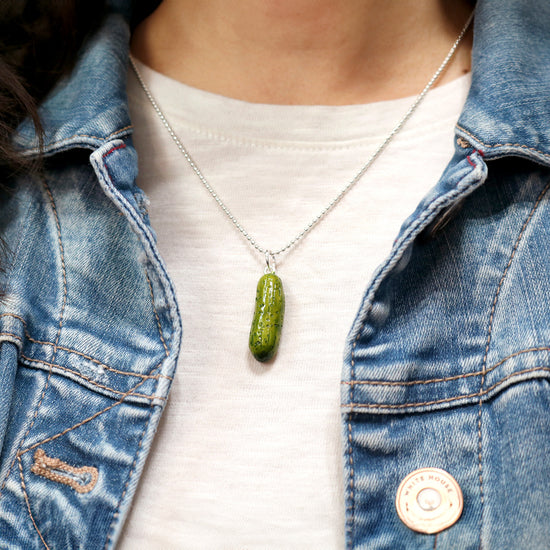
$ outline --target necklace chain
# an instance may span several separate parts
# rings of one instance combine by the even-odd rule
[[[469,27],[474,15],[473,10],[468,19],[444,60],[404,115],[356,174],[324,208],[292,239],[284,246],[274,251],[261,246],[256,241],[232,213],[218,194],[206,179],[202,172],[176,134],[167,120],[163,112],[144,81],[133,59],[130,55],[130,63],[140,84],[162,123],[200,181],[217,203],[221,209],[234,225],[253,247],[266,258],[267,269],[274,271],[275,267],[275,257],[288,250],[304,238],[306,234],[310,231],[330,212],[361,178],[394,137],[402,128],[414,112],[448,65]]]

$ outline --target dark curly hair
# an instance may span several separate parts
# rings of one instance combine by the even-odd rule
[[[26,163],[12,144],[13,133],[22,120],[28,117],[32,120],[41,139],[42,129],[37,107],[57,82],[71,70],[80,47],[87,35],[98,26],[104,11],[104,2],[99,0],[3,0],[0,4],[0,166],[16,169],[23,167]]]

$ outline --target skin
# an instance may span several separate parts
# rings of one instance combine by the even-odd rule
[[[191,86],[225,96],[255,103],[343,105],[394,99],[419,93],[441,62],[467,19],[473,7],[465,0],[288,0],[164,0],[157,10],[139,25],[133,35],[131,48],[134,56],[157,71]],[[469,71],[472,35],[471,29],[438,84],[449,81]]]

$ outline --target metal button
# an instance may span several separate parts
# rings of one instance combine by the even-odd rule
[[[463,509],[463,497],[460,487],[454,478],[446,471],[436,468],[422,468],[412,472],[403,479],[398,489],[396,497],[396,509],[401,520],[411,529],[418,532],[429,534],[437,533],[451,526],[459,519]]]
[[[442,498],[440,493],[436,489],[430,488],[426,488],[421,490],[418,494],[416,499],[419,506],[425,511],[429,511],[436,510],[441,504]]]

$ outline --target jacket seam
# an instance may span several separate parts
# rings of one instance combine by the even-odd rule
[[[174,378],[163,374],[152,375],[150,374],[143,374],[116,369],[88,355],[68,347],[58,345],[57,349],[73,354],[75,354],[108,370],[121,375],[149,379],[165,378],[170,380]],[[15,318],[21,321],[25,327],[25,338],[35,344],[46,346],[55,346],[54,343],[47,341],[42,341],[32,338],[26,329],[26,323],[24,319],[17,315],[9,313],[5,313],[0,315],[0,318],[6,316]],[[0,336],[3,335],[12,337],[22,342],[24,341],[19,335],[7,332],[0,332]],[[157,368],[156,366],[153,371]]]
[[[446,382],[482,375],[484,371],[480,369],[480,371],[453,376],[441,378],[423,380],[401,381],[371,380],[363,380],[341,381],[341,384],[346,385],[362,385],[385,386],[404,386],[421,385]],[[513,353],[500,360],[500,361],[485,370],[485,375],[488,374],[510,359],[522,354],[540,351],[550,351],[550,347],[544,346],[545,347],[528,348]]]
[[[488,149],[492,149],[506,147],[517,147],[535,152],[540,154],[545,157],[550,159],[550,154],[547,153],[534,147],[519,143],[505,143],[489,144],[484,142],[472,133],[457,123],[456,128],[463,132],[481,144]]]
[[[399,248],[394,248],[383,270],[377,272],[376,276],[371,285],[371,289],[377,287],[378,283],[388,270],[393,268],[393,265],[389,266],[395,258],[399,249],[422,223],[433,213],[433,208],[443,207],[454,200],[456,196],[461,194],[462,189],[454,189],[443,196],[435,197],[426,204],[422,213],[411,225],[408,229],[407,233],[402,236],[399,242]],[[350,378],[353,380],[355,371],[355,350],[357,343],[366,324],[369,315],[372,309],[373,304],[371,302],[363,314],[363,318],[352,346],[351,356],[351,374]],[[482,151],[476,151],[482,156]],[[476,165],[474,163],[474,168],[471,173],[475,170]],[[368,296],[363,300],[367,301]]]
[[[152,285],[149,277],[146,270],[144,269],[146,279],[148,283],[150,292],[151,302],[154,314],[157,322],[157,326],[159,334],[160,339],[165,351],[165,356],[168,357],[169,353],[164,337],[163,332],[158,313],[156,308],[153,291]],[[102,157],[103,160],[117,150],[126,148],[126,143],[121,143],[120,145],[114,146],[103,154]],[[113,178],[110,171],[109,166],[104,162],[105,167],[108,175],[113,183]]]
[[[21,342],[23,341],[21,337],[18,335],[13,333],[7,332],[0,332],[0,336],[6,336],[11,337]]]
[[[26,325],[26,323],[25,319],[20,316],[16,314],[10,313],[2,313],[1,315],[0,313],[0,318],[5,317],[12,317],[19,320],[25,325]]]
[[[486,341],[486,345],[482,365],[482,371],[479,394],[480,395],[477,425],[478,433],[478,466],[480,491],[481,513],[480,538],[479,547],[481,549],[483,545],[482,535],[484,508],[483,464],[483,448],[482,425],[483,389],[485,381],[487,360],[491,342],[494,319],[496,308],[502,287],[507,276],[520,244],[525,234],[526,230],[546,192],[550,187],[550,183],[548,183],[539,194],[536,200],[523,224],[515,242],[506,266],[503,272],[496,291],[490,313],[489,323]]]
[[[165,341],[163,332],[160,320],[156,306],[154,296],[152,284],[148,274],[146,270],[144,269],[146,279],[149,287],[152,306],[156,320],[160,339],[164,348],[165,356],[168,357],[169,355],[169,351]]]
[[[136,230],[140,230],[143,239],[142,243],[147,255],[158,262],[162,269],[162,260],[159,256],[154,240],[150,231],[144,225],[143,219],[138,214],[128,201],[117,189],[112,176],[107,165],[103,159],[117,149],[127,146],[123,143],[120,145],[111,147],[107,152],[102,155],[103,162],[98,162],[95,158],[91,158],[92,164],[96,170],[99,181],[105,192],[118,206],[122,213],[126,215],[128,220]],[[177,304],[173,295],[172,301],[175,311],[169,310],[169,315],[174,327],[181,329],[181,321],[177,313]],[[165,296],[169,304],[171,301],[170,296],[167,290],[167,286],[171,288],[169,280],[165,280],[165,284],[161,285]]]
[[[433,405],[452,402],[454,401],[472,398],[486,395],[502,384],[511,379],[518,376],[534,372],[550,372],[550,367],[546,366],[538,366],[511,373],[494,384],[484,390],[448,398],[430,401],[401,404],[391,404],[359,403],[341,404],[342,408],[352,407],[355,409],[399,409],[411,407],[417,407]]]
[[[52,363],[37,359],[31,358],[21,354],[21,358],[28,362],[28,364],[34,363],[38,363],[53,368],[57,368],[64,371],[68,372],[77,376],[100,388],[110,391],[117,394],[125,395],[127,393],[101,384],[97,382],[90,378],[83,375],[77,371],[62,366],[58,364]],[[165,400],[165,398],[146,395],[147,394],[132,393],[131,396],[141,397],[152,400],[154,399]],[[154,379],[156,377],[150,377]]]
[[[353,546],[353,541],[355,517],[355,498],[354,475],[353,443],[352,430],[351,413],[349,413],[347,425],[348,433],[348,463],[350,471],[349,482],[348,481],[350,505],[346,508],[346,512],[349,512],[351,516],[348,522],[348,542],[347,549],[351,550]],[[353,391],[353,386],[350,390]]]
[[[55,146],[70,142],[76,138],[90,138],[99,140],[105,142],[133,128],[133,125],[128,125],[115,131],[104,137],[91,134],[74,134],[66,138],[61,139],[50,142],[44,145],[44,151],[50,151]],[[26,150],[26,154],[37,152],[37,149],[33,147]]]
[[[152,379],[165,378],[171,380],[173,378],[162,374],[153,375],[130,372],[116,369],[90,356],[83,353],[64,346],[57,346],[57,349],[73,354],[77,355],[99,366],[116,374],[131,377],[135,377],[145,379]],[[36,340],[26,334],[27,339],[36,344],[47,346],[53,346],[54,344],[50,342]],[[8,333],[0,333],[0,335],[5,334],[10,334]]]
[[[348,462],[350,473],[348,485],[350,504],[349,508],[351,516],[347,523],[348,533],[348,550],[351,550],[353,543],[353,534],[355,518],[354,464],[353,461],[352,428],[351,416],[356,405],[354,403],[354,385],[350,385],[349,404],[340,406],[350,408],[350,412],[348,415]],[[432,209],[433,205],[444,205],[453,200],[456,195],[460,195],[461,189],[456,189],[442,197],[435,197],[426,205],[422,214],[409,229],[408,233],[404,235],[399,245],[401,247],[414,232],[432,213]],[[355,351],[373,305],[371,301],[363,315],[363,319],[356,336],[351,346],[350,373],[350,381],[354,381],[356,364],[355,355]],[[376,277],[372,284],[373,289],[377,285],[384,273],[391,268],[390,266],[396,255],[395,251],[383,270],[377,273]],[[473,170],[477,169],[477,165],[473,163],[472,159],[468,156],[469,165],[473,165]],[[366,407],[362,405],[357,408],[362,409]],[[368,294],[363,300],[368,300]]]
[[[21,456],[37,447],[60,437],[73,430],[78,428],[108,411],[113,408],[124,403],[126,397],[132,395],[135,390],[146,381],[142,380],[122,396],[119,400],[112,404],[68,428],[65,429],[51,436],[33,444],[18,453]],[[162,363],[155,368],[161,368]],[[151,407],[154,405],[148,405]]]
[[[129,222],[133,225],[136,230],[141,229],[143,238],[142,243],[146,250],[146,254],[149,255],[158,262],[162,267],[162,261],[160,258],[150,231],[143,225],[143,219],[139,216],[120,192],[116,188],[113,181],[112,176],[105,162],[100,162],[91,156],[91,162],[96,172],[99,181],[106,194],[117,204],[122,214],[126,215]],[[181,329],[180,319],[171,309],[169,312],[172,322]],[[102,159],[108,154],[113,152],[116,147],[112,147],[108,152],[103,154]],[[177,309],[177,303],[173,302],[176,309]],[[167,290],[163,287],[165,294]],[[169,296],[167,296],[168,301],[170,302]],[[164,282],[169,284],[169,280]],[[110,186],[108,180],[110,180]]]
[[[61,235],[61,231],[58,214],[54,199],[51,191],[44,178],[42,184],[48,196],[55,222],[62,268],[63,292],[63,300],[60,315],[60,319],[53,351],[52,362],[56,360],[57,346],[63,324],[65,307],[67,298],[67,284],[64,251]],[[49,383],[52,372],[52,367],[50,366],[40,399],[34,411],[32,419],[24,435],[20,441],[3,483],[0,489],[0,497],[18,456],[35,422],[44,399]]]
[[[135,471],[137,460],[142,448],[143,439],[146,433],[152,417],[153,408],[151,406],[147,421],[141,434],[131,467],[123,490],[118,501],[116,510],[112,517],[111,523],[107,532],[107,537],[105,542],[104,549],[107,550],[111,541],[113,534],[113,527],[120,514],[120,509],[128,488],[129,483]]]
[[[20,481],[22,490],[27,507],[28,512],[33,525],[41,540],[46,550],[50,550],[50,549],[43,536],[33,516],[32,511],[30,505],[30,501],[26,490],[26,486],[24,478],[23,470],[20,456],[18,454],[17,458],[19,469],[20,477]]]
[[[25,449],[21,450],[22,443],[20,445],[15,458],[11,465],[6,475],[6,477],[0,490],[1,493],[9,477],[16,459],[17,459],[24,454],[48,442],[56,439],[75,429],[76,429],[89,422],[113,408],[124,403],[125,399],[144,383],[147,380],[141,380],[127,392],[123,395],[121,399],[114,403],[88,417],[72,426],[33,444]],[[152,371],[153,372],[161,368],[162,362]]]

